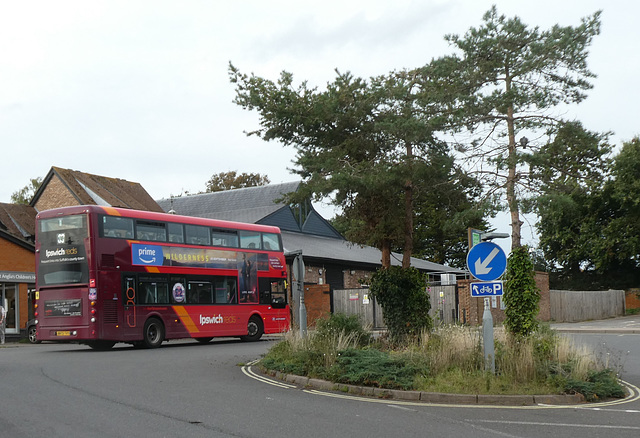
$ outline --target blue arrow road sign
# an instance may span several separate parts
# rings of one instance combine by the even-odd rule
[[[471,283],[471,296],[474,297],[503,296],[503,284],[501,280],[496,282],[489,282],[475,283]]]
[[[467,256],[467,267],[472,275],[479,280],[484,281],[492,281],[498,279],[505,271],[507,262],[505,253],[500,246],[491,242],[481,242],[471,248]]]

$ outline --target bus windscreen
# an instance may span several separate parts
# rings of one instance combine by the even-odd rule
[[[40,220],[39,225],[39,233],[38,238],[41,244],[39,257],[40,261],[40,268],[38,272],[38,280],[40,285],[81,284],[88,283],[88,265],[84,240],[88,237],[87,216],[83,214],[81,215],[63,216],[55,218]]]

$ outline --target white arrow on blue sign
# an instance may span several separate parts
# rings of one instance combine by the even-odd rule
[[[506,255],[502,248],[496,244],[491,242],[481,242],[471,248],[467,256],[467,267],[472,275],[479,280],[486,281],[492,281],[497,279],[505,273],[507,261]]]
[[[503,296],[503,281],[498,281],[495,282],[470,283],[471,289],[471,296],[474,297]]]

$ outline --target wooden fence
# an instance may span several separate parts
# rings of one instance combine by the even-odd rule
[[[362,324],[366,327],[370,327],[376,329],[385,328],[381,306],[370,296],[368,287],[358,289],[333,290],[333,313],[341,313],[349,315],[358,315]]]
[[[590,320],[604,319],[619,316],[625,315],[625,292],[621,290],[595,291],[576,291],[550,290],[550,304],[551,320],[557,322],[576,322]]]
[[[333,313],[343,313],[349,315],[358,315],[362,323],[375,329],[379,329],[386,328],[384,321],[382,309],[378,303],[370,296],[368,288],[362,289],[346,289],[333,291]],[[431,285],[427,290],[430,296],[431,309],[429,313],[433,319],[435,324],[450,324],[456,322],[457,316],[456,285]]]

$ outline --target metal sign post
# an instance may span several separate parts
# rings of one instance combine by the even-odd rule
[[[300,334],[302,338],[306,338],[307,330],[307,314],[304,299],[304,282],[305,268],[301,251],[294,259],[293,264],[293,269],[296,280],[295,283],[296,295],[299,299],[298,307],[299,311],[299,318]]]
[[[493,321],[490,306],[490,298],[484,298],[483,328],[483,345],[484,355],[485,371],[489,371],[495,375],[495,355],[494,336]]]

